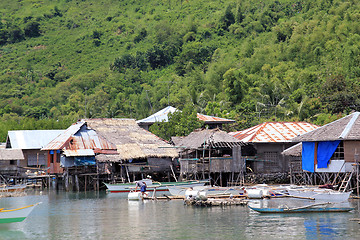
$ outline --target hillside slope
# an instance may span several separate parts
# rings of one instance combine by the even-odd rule
[[[4,135],[8,129],[34,128],[61,128],[82,117],[123,117],[142,118],[169,104],[181,109],[190,104],[197,112],[237,119],[238,123],[233,129],[244,128],[265,120],[305,120],[320,124],[326,123],[353,110],[359,110],[360,16],[358,1],[292,1],[286,0],[261,2],[252,0],[236,1],[195,0],[191,1],[169,1],[61,0],[22,0],[18,1],[4,0],[0,2],[1,13],[0,18],[0,85],[2,89],[0,93],[0,138],[4,139]]]

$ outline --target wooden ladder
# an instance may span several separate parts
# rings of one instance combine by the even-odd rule
[[[351,172],[346,172],[344,177],[338,190],[338,191],[343,192],[345,192],[347,190],[349,183],[350,182],[354,172],[354,169],[352,169]]]

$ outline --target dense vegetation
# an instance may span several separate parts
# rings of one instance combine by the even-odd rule
[[[7,130],[18,129],[64,128],[79,118],[120,117],[143,118],[168,105],[181,109],[188,108],[207,114],[236,119],[237,123],[232,129],[246,128],[263,121],[308,121],[318,124],[324,124],[360,108],[360,45],[360,4],[357,0],[280,1],[182,0],[155,1],[113,0],[1,0],[0,5],[0,112],[0,139],[4,140]]]

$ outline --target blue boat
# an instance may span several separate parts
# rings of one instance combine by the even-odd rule
[[[328,207],[326,206],[322,207],[318,207],[322,205],[328,205],[332,203],[316,203],[318,204],[313,204],[301,207],[291,208],[286,207],[276,208],[258,208],[249,206],[249,208],[260,213],[309,213],[330,212],[348,212],[352,210],[354,210],[354,208],[350,207]]]

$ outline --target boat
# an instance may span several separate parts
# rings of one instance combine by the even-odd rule
[[[152,192],[156,189],[156,192],[160,192],[169,193],[168,185],[169,186],[179,186],[185,188],[187,188],[197,186],[202,186],[209,182],[209,180],[196,180],[192,181],[176,182],[157,182],[153,181],[150,179],[143,179],[138,181],[140,181],[145,182],[147,186],[146,187],[146,191],[148,192]],[[114,193],[127,193],[134,190],[136,186],[136,182],[132,183],[119,183],[113,184],[105,183],[106,186],[109,192]]]
[[[299,187],[297,188],[288,188],[287,191],[290,197],[291,196],[303,198],[307,198],[315,200],[328,200],[335,201],[339,202],[346,201],[349,199],[351,192],[342,192],[330,189],[313,188]]]
[[[269,208],[260,208],[249,206],[248,207],[253,210],[260,213],[310,213],[329,212],[348,212],[352,210],[354,210],[354,208],[350,207],[330,207],[324,206],[326,207],[322,207],[320,206],[326,205],[333,204],[331,203],[316,203],[318,204],[313,204],[301,207],[289,208],[289,207]]]
[[[243,187],[226,187],[206,186],[192,186],[192,191],[204,192],[208,196],[229,195],[236,195],[236,196],[240,195],[244,195],[245,192]],[[175,186],[168,186],[169,191],[172,196],[186,196],[186,192],[190,190],[189,189],[182,186],[173,185]]]
[[[21,184],[17,185],[4,185],[0,187],[0,193],[7,192],[23,192],[27,186],[26,184]]]
[[[5,223],[20,222],[24,220],[38,204],[42,203],[40,202],[35,204],[34,204],[19,208],[6,210],[4,208],[0,209],[0,223]]]

